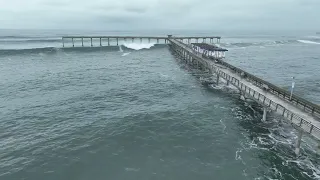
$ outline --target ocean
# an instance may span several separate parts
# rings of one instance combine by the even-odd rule
[[[165,31],[150,32],[90,31],[86,32],[55,30],[0,30],[0,111],[0,180],[103,180],[120,179],[213,180],[261,180],[268,179],[303,180],[320,179],[320,157],[316,147],[318,143],[306,135],[303,137],[302,154],[297,158],[294,153],[294,145],[298,133],[283,117],[269,112],[267,122],[261,122],[262,114],[261,106],[253,102],[245,102],[239,99],[239,92],[221,83],[214,87],[203,84],[201,80],[209,75],[185,64],[171,53],[167,45],[153,42],[120,42],[118,47],[113,40],[110,47],[99,47],[99,41],[93,41],[94,47],[90,47],[89,41],[85,41],[86,47],[81,47],[80,41],[75,42],[77,47],[73,47],[68,41],[62,48],[61,35],[166,35]],[[294,93],[320,105],[320,37],[314,33],[254,33],[218,32],[170,31],[174,35],[222,35],[220,46],[227,48],[226,61],[281,87],[290,89],[292,77],[296,77]]]

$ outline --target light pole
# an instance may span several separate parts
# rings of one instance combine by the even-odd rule
[[[294,78],[293,76],[292,79],[292,84],[291,88],[290,101],[292,100],[293,90],[295,85]]]

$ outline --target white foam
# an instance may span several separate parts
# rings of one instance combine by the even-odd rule
[[[240,153],[242,152],[242,149],[239,149],[236,151],[235,160],[242,160]]]
[[[123,53],[122,56],[126,56],[130,54],[132,52],[126,52],[128,53]]]
[[[320,43],[312,41],[306,40],[298,40],[299,42],[307,44],[315,44],[320,45]]]
[[[123,45],[128,48],[130,49],[137,50],[145,49],[149,49],[155,45],[155,43],[124,43]]]
[[[226,128],[226,126],[223,122],[221,118],[220,122],[224,128],[223,127],[223,132],[225,132]]]

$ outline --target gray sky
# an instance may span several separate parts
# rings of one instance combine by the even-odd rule
[[[93,28],[102,29],[166,29],[262,29],[260,30],[275,29],[320,30],[320,0],[0,0],[0,22],[1,28],[42,28],[40,29],[61,28],[65,29],[72,28],[80,28],[89,29]]]

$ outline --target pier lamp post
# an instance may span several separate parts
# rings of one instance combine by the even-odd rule
[[[294,77],[292,77],[292,84],[291,88],[290,101],[292,100],[293,91],[295,84]]]

